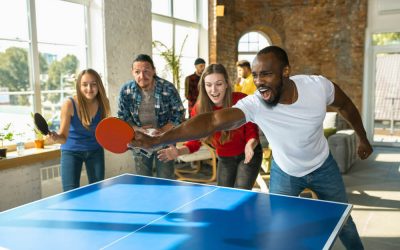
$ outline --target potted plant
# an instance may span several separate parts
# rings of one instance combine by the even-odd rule
[[[35,134],[35,141],[34,139],[35,148],[44,148],[44,137],[42,133],[37,129],[35,125],[31,126],[33,125],[28,124],[33,130]],[[32,120],[34,121],[34,115],[35,114],[31,113]]]
[[[42,133],[36,128],[34,128],[35,136],[35,141],[34,139],[35,147],[36,148],[44,148],[44,139]]]
[[[7,149],[8,148],[4,147],[4,142],[5,140],[12,141],[13,139],[13,133],[10,129],[11,125],[11,123],[7,123],[0,131],[0,139],[1,143],[0,152],[0,158],[4,158],[6,157]]]

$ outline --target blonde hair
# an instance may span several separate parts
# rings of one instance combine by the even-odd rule
[[[85,128],[89,130],[91,122],[91,119],[88,106],[86,99],[83,95],[80,90],[81,86],[81,80],[84,74],[89,74],[95,78],[97,85],[98,89],[98,93],[96,97],[101,113],[101,119],[107,118],[110,114],[110,106],[108,98],[107,98],[104,86],[100,76],[95,70],[89,68],[81,71],[78,76],[76,83],[76,89],[78,105],[79,109],[77,111],[82,123]]]
[[[222,108],[232,107],[232,87],[229,81],[229,77],[225,68],[222,64],[209,64],[204,71],[198,83],[199,93],[196,104],[197,113],[199,114],[208,112],[212,112],[214,107],[214,103],[210,99],[205,89],[205,77],[211,74],[223,74],[226,85],[227,83],[227,87],[223,101]],[[220,143],[223,144],[226,142],[230,141],[231,137],[231,131],[221,131],[221,136],[219,140]],[[213,143],[213,136],[211,135],[205,139],[206,143]]]

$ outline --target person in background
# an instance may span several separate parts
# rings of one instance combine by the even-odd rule
[[[71,190],[80,186],[80,179],[83,161],[85,165],[89,184],[93,183],[104,179],[105,171],[104,150],[97,142],[95,136],[95,130],[99,122],[110,115],[110,105],[100,76],[94,69],[86,69],[79,73],[76,83],[76,95],[67,99],[63,104],[61,109],[60,128],[58,132],[51,131],[48,138],[55,143],[61,143],[61,175],[63,191]]]
[[[256,91],[256,87],[254,83],[253,77],[251,73],[251,69],[250,64],[247,60],[241,60],[236,63],[238,77],[237,81],[234,86],[234,91],[237,92],[241,92],[247,94],[245,95],[250,95],[254,93]]]
[[[270,179],[270,193],[297,196],[306,188],[312,189],[317,195],[318,199],[344,203],[348,202],[344,183],[336,162],[329,150],[328,144],[323,132],[323,122],[328,106],[336,110],[351,124],[359,139],[358,148],[358,155],[362,160],[368,158],[373,150],[369,142],[359,113],[356,107],[349,97],[334,83],[323,76],[309,75],[300,75],[290,76],[290,66],[286,51],[276,46],[269,46],[259,51],[253,62],[252,73],[257,89],[254,95],[250,95],[240,100],[231,108],[227,108],[199,115],[188,120],[176,128],[160,136],[151,138],[140,132],[131,143],[146,148],[205,137],[217,131],[234,129],[248,122],[254,122],[259,126],[273,146],[272,154],[273,158]],[[363,249],[363,245],[351,216],[350,215],[340,232],[339,237],[346,248],[354,250]]]
[[[134,79],[129,81],[122,86],[119,97],[118,117],[127,122],[135,129],[152,135],[161,134],[180,124],[184,118],[185,110],[177,90],[172,83],[157,76],[155,67],[151,57],[144,54],[139,54],[133,61],[131,71]],[[141,151],[132,150],[135,166],[135,174],[147,176],[153,176],[153,167],[157,177],[172,179],[174,178],[174,161],[164,162],[160,161],[155,157],[156,153],[143,154]]]
[[[262,160],[262,150],[259,143],[258,132],[258,127],[253,123],[249,122],[234,130],[228,131],[217,132],[207,138],[206,142],[214,147],[218,156],[217,179],[217,185],[251,190],[259,172]],[[229,82],[226,70],[222,64],[211,64],[205,70],[199,82],[200,93],[195,106],[192,111],[192,116],[229,107],[235,104],[239,100],[247,96],[242,93],[232,92],[232,88]],[[201,144],[200,140],[187,141],[184,145],[178,148],[171,146],[169,148],[160,150],[158,156],[160,160],[167,161],[175,159],[180,155],[196,152],[200,148]]]
[[[198,84],[201,76],[205,68],[205,63],[204,59],[200,58],[197,58],[194,63],[195,67],[195,72],[191,75],[187,76],[185,79],[185,96],[188,101],[188,108],[189,118],[191,115],[193,106],[195,105],[199,92],[198,88]]]

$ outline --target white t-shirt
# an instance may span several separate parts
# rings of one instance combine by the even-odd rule
[[[322,165],[329,155],[329,149],[327,141],[323,133],[323,122],[326,112],[326,106],[330,104],[334,101],[334,87],[331,81],[322,76],[309,75],[298,75],[289,78],[295,82],[298,93],[298,98],[295,103],[288,105],[279,103],[273,107],[266,104],[258,91],[254,95],[250,95],[238,101],[234,107],[241,109],[244,113],[246,117],[246,121],[256,123],[260,128],[267,138],[271,146],[274,159],[283,171],[292,176],[300,177],[310,173]]]

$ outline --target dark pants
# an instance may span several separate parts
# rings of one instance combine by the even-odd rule
[[[149,157],[133,151],[133,155],[135,166],[135,174],[146,176],[154,176],[153,173],[153,168],[155,168],[155,176],[160,178],[173,179],[174,179],[174,161],[163,162],[158,159],[156,153],[151,154],[151,156]]]
[[[254,154],[251,160],[248,164],[244,164],[245,155],[243,154],[237,156],[227,157],[218,157],[217,181],[217,185],[221,186],[232,187],[251,190],[253,187],[260,169],[262,160],[262,149],[259,143],[254,150]]]

